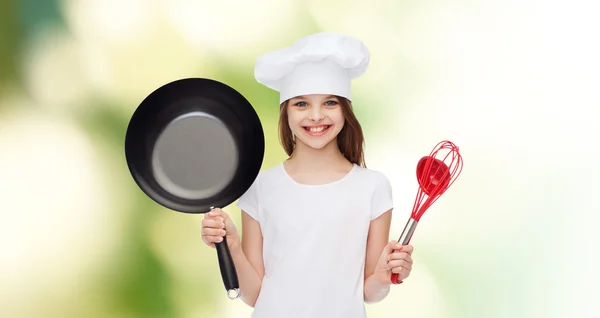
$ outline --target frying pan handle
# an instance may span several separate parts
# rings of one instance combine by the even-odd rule
[[[417,221],[411,217],[408,221],[398,241],[401,245],[408,245],[417,226],[418,222],[419,221]],[[391,278],[391,283],[394,284],[400,284],[404,281],[399,280],[399,275],[396,273],[392,273]]]
[[[224,236],[223,241],[219,243],[214,243],[217,251],[219,264],[222,278],[227,292],[228,297],[233,300],[239,297],[240,295],[239,285],[237,273],[230,251],[227,244],[226,236]],[[231,295],[233,291],[235,294]]]
[[[233,300],[238,298],[240,295],[239,285],[237,273],[227,242],[226,235],[221,238],[223,238],[222,242],[215,243],[215,247],[217,251],[218,256],[218,260],[221,273],[222,279],[226,288],[228,297]],[[231,292],[235,292],[236,294],[232,296]],[[216,207],[212,207],[210,209],[212,210]]]

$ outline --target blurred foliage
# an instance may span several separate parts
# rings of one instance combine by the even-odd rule
[[[61,0],[13,0],[19,5],[14,9],[18,9],[17,14],[12,15],[19,18],[19,25],[21,30],[21,34],[25,39],[34,36],[37,32],[49,27],[64,26],[61,11]]]
[[[139,190],[134,198],[129,199],[135,201],[130,211],[124,210],[118,212],[130,215],[128,223],[127,240],[120,245],[119,251],[115,251],[115,255],[124,256],[110,261],[105,273],[98,274],[100,278],[96,283],[105,295],[110,295],[106,301],[107,311],[122,314],[128,317],[176,317],[171,300],[170,278],[164,266],[151,249],[147,235],[147,229],[157,210],[157,204],[146,196]],[[129,118],[118,112],[115,108],[96,100],[90,102],[89,107],[82,108],[76,115],[80,123],[99,144],[106,144],[104,148],[114,153],[106,156],[104,160],[117,160],[122,167],[122,171],[126,172],[126,164],[124,154],[124,138]],[[136,186],[129,175],[124,175],[120,180],[129,180],[132,186]]]
[[[0,2],[0,83],[14,80],[17,76],[17,71],[16,60],[22,37],[22,31],[19,27],[16,7],[17,0],[4,0]]]

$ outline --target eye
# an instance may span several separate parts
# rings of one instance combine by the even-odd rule
[[[301,101],[296,103],[293,105],[300,107],[304,107],[308,104],[305,103],[307,102]]]
[[[328,106],[334,106],[338,104],[338,102],[334,100],[328,100],[325,104]]]

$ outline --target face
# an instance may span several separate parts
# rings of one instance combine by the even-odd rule
[[[292,132],[296,137],[296,143],[301,142],[314,149],[320,149],[336,140],[337,136],[344,126],[345,122],[340,103],[337,97],[330,95],[313,94],[313,95],[298,96],[289,100],[288,109],[288,119],[290,128]]]

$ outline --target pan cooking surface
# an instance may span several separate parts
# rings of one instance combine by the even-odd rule
[[[155,144],[152,155],[152,171],[157,182],[165,191],[182,198],[194,200],[207,198],[217,194],[230,183],[238,167],[238,155],[234,137],[224,124],[215,117],[209,114],[200,112],[191,112],[176,118],[168,124],[159,136]]]
[[[209,79],[189,78],[175,81],[167,84],[154,91],[145,98],[133,114],[128,126],[125,143],[125,153],[127,164],[133,178],[142,191],[151,199],[169,209],[185,213],[205,213],[210,211],[212,207],[226,207],[240,197],[253,183],[261,168],[265,147],[263,130],[258,116],[251,104],[239,93],[225,84]]]

